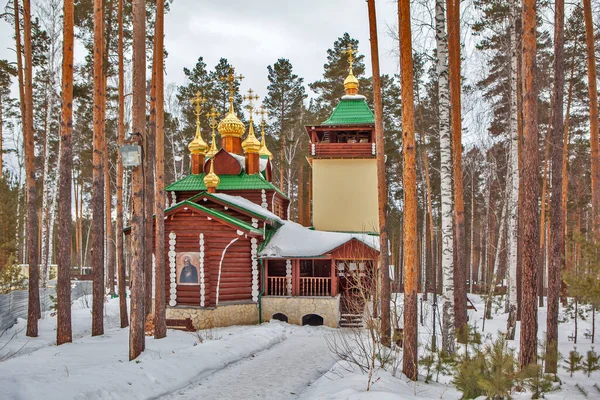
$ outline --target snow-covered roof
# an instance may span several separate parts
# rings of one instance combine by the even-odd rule
[[[355,94],[357,95],[346,95],[342,96],[342,100],[366,100],[366,97],[363,95]]]
[[[213,193],[212,196],[219,198],[225,201],[259,215],[263,216],[265,219],[272,220],[280,224],[284,224],[286,222],[279,217],[273,213],[264,208],[259,205],[252,202],[240,196],[234,196],[222,193]]]
[[[259,169],[261,172],[265,170],[267,166],[269,159],[267,158],[260,158],[259,161]]]
[[[366,234],[358,234],[311,230],[301,225],[291,221],[284,221],[283,225],[279,228],[265,247],[259,254],[260,257],[271,258],[317,257],[322,256],[353,239],[357,239],[366,245],[378,251],[379,251],[379,237]]]
[[[245,168],[245,158],[244,156],[229,152],[227,153],[237,160],[243,171]]]

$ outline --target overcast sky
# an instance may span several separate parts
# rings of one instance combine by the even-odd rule
[[[332,47],[335,40],[346,32],[360,41],[359,51],[364,54],[368,76],[371,70],[368,27],[367,4],[365,0],[261,0],[253,1],[231,0],[175,0],[171,5],[171,11],[166,15],[165,28],[165,46],[169,53],[166,63],[166,83],[185,84],[184,67],[192,68],[199,56],[203,56],[208,68],[212,69],[221,57],[227,58],[245,78],[240,89],[245,93],[250,87],[262,97],[266,94],[267,78],[266,67],[282,57],[290,60],[296,73],[305,79],[305,83],[313,82],[322,76],[327,49]],[[397,73],[398,60],[389,53],[397,46],[387,33],[387,25],[397,23],[397,2],[392,0],[378,0],[377,6],[381,69],[383,73]],[[13,28],[4,21],[0,21],[0,58],[14,60]],[[75,59],[81,61],[85,55],[82,47],[77,45]],[[35,0],[33,11],[35,15]]]

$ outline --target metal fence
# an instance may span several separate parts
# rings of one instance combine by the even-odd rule
[[[28,290],[13,291],[7,294],[0,295],[0,332],[11,327],[17,322],[17,318],[27,318],[28,300]],[[92,293],[92,281],[78,281],[72,283],[71,301],[73,301],[85,295]],[[49,296],[56,296],[56,292],[54,288],[44,289],[40,288],[40,304],[42,312],[51,310],[52,302]]]

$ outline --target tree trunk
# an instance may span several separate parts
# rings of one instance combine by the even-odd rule
[[[455,322],[454,292],[455,288],[454,258],[453,254],[454,250],[453,216],[454,200],[452,194],[452,146],[450,132],[450,107],[447,57],[448,51],[448,40],[445,27],[445,13],[443,0],[436,0],[435,8],[436,12],[436,41],[438,58],[437,62],[439,109],[440,154],[441,212],[442,251],[442,284],[443,288],[442,297],[442,347],[450,354],[454,353],[455,342],[454,338]]]
[[[112,204],[112,199],[110,187],[109,159],[108,148],[105,148],[106,153],[104,158],[105,172],[105,218],[106,228],[105,226],[106,234],[106,273],[107,277],[106,282],[108,286],[108,291],[111,296],[115,294],[115,287],[114,283],[115,275],[115,265],[113,259],[113,244],[111,208]]]
[[[104,152],[103,103],[105,102],[103,72],[103,0],[94,0],[94,104],[93,127],[93,167],[92,190],[92,262],[93,284],[92,325],[92,336],[102,335],[104,331],[103,326],[103,315],[105,294],[104,275],[104,167]]]
[[[404,339],[403,372],[409,379],[416,380],[418,376],[417,299],[418,276],[417,241],[417,206],[416,160],[414,112],[412,42],[410,8],[410,0],[398,0],[399,16],[400,60],[401,70],[403,147],[404,167],[403,171],[404,209],[403,223],[404,243],[403,249],[404,253]]]
[[[24,0],[23,5],[24,35],[24,97],[22,98],[24,114],[22,125],[24,134],[24,140],[26,172],[27,202],[27,262],[29,266],[28,318],[26,336],[33,337],[38,337],[38,326],[37,321],[40,317],[39,276],[38,253],[38,225],[36,209],[37,209],[36,173],[34,147],[33,116],[33,96],[32,45],[30,0]],[[20,41],[18,13],[18,1],[15,0],[15,20],[17,43],[17,58],[20,62]]]
[[[544,307],[544,272],[546,265],[544,246],[548,244],[546,242],[547,237],[546,233],[547,223],[548,184],[548,169],[550,149],[550,144],[551,126],[549,123],[544,142],[545,140],[545,155],[543,167],[543,177],[541,197],[540,231],[539,250],[539,267],[537,284],[538,302],[538,307]],[[550,104],[550,117],[552,118],[554,100],[552,97]]]
[[[0,95],[0,180],[4,179],[3,178],[3,139],[2,141],[3,135],[3,124],[2,103],[2,95]]]
[[[523,200],[521,212],[523,231],[520,236],[523,243],[522,294],[520,342],[519,362],[521,369],[537,361],[537,317],[536,290],[538,262],[539,220],[538,208],[539,194],[539,170],[537,108],[537,91],[535,85],[534,73],[536,66],[536,0],[524,0],[522,8],[522,51],[523,137]]]
[[[456,247],[454,254],[455,258],[454,273],[454,298],[455,326],[458,330],[467,324],[466,279],[466,253],[464,207],[463,181],[462,170],[462,146],[461,95],[460,24],[460,0],[447,0],[448,42],[448,57],[451,115],[453,160],[454,194],[454,243]]]
[[[428,159],[426,149],[423,149],[423,160],[426,180],[427,196],[428,231],[429,250],[430,264],[431,264],[428,270],[427,284],[429,285],[434,296],[436,296],[435,286],[433,283],[433,277],[436,272],[436,265],[434,251],[435,234],[434,233],[434,222],[433,215],[432,196],[433,192],[431,186],[429,171]]]
[[[152,313],[153,301],[152,303],[153,289],[153,257],[154,251],[153,247],[154,241],[153,235],[154,227],[153,221],[154,205],[154,192],[155,188],[154,181],[155,153],[156,119],[156,88],[154,83],[151,88],[150,99],[150,108],[148,129],[146,135],[145,182],[145,217],[147,222],[145,225],[145,255],[144,259],[145,271],[145,297],[144,308],[146,317]],[[153,51],[152,76],[152,81],[155,82],[156,67],[155,54]]]
[[[598,110],[597,77],[596,69],[594,29],[592,17],[591,0],[583,0],[584,17],[586,30],[587,62],[588,76],[589,105],[590,109],[589,113],[590,119],[591,179],[592,205],[592,219],[594,222],[594,235],[596,240],[600,232],[600,147],[599,143]]]
[[[499,227],[497,241],[497,245],[495,251],[495,255],[493,267],[492,272],[492,277],[485,309],[485,319],[491,319],[491,313],[492,299],[495,293],[495,288],[500,277],[500,260],[501,256],[502,240],[504,235],[504,231],[505,221],[507,211],[508,203],[507,193],[505,193],[505,200],[501,211],[501,215],[498,223]],[[511,182],[507,180],[507,185]]]
[[[164,178],[164,70],[163,66],[164,10],[164,0],[157,0],[157,7],[155,27],[155,55],[154,59],[156,63],[155,75],[156,97],[156,184],[155,193],[156,233],[155,252],[156,256],[155,297],[155,338],[160,339],[166,336],[165,274],[164,244],[164,211],[165,207]]]
[[[58,258],[57,301],[57,346],[72,341],[71,316],[71,290],[70,281],[72,246],[71,247],[72,233],[71,199],[72,179],[72,149],[73,103],[73,78],[74,24],[74,7],[73,0],[64,0],[63,32],[62,96],[62,113],[60,137],[59,182],[59,194],[58,211],[59,215],[58,234],[59,245]]]
[[[118,290],[120,310],[120,325],[122,329],[129,326],[126,296],[126,267],[124,253],[124,244],[123,227],[124,223],[123,206],[123,184],[124,174],[120,150],[117,156],[116,198],[116,255],[115,260],[117,265],[118,281]],[[118,71],[119,75],[118,96],[118,143],[121,147],[124,142],[125,129],[124,116],[125,112],[124,77],[124,71],[123,4],[123,0],[119,0],[118,9],[118,32],[119,36],[118,47]]]
[[[564,73],[564,0],[555,0],[554,64],[554,85],[553,89],[554,105],[552,123],[552,132],[550,140],[552,167],[552,185],[550,227],[550,236],[549,240],[550,252],[548,268],[548,294],[546,354],[551,356],[546,359],[545,373],[556,373],[558,357],[558,323],[559,299],[561,288],[561,271],[564,259],[563,254],[564,248],[563,239],[562,190],[562,171],[563,143],[561,143],[564,128],[563,121]]]
[[[509,292],[508,294],[509,314],[507,322],[507,340],[514,340],[516,327],[517,311],[517,287],[518,235],[519,175],[519,163],[518,159],[519,135],[517,117],[518,110],[517,105],[517,70],[518,66],[517,57],[517,29],[516,25],[517,9],[517,0],[512,0],[510,4],[509,24],[511,31],[511,52],[510,85],[509,133],[510,137],[510,177],[508,233],[508,238],[507,255],[509,272],[508,287]]]
[[[381,91],[376,14],[374,0],[368,0],[369,27],[371,50],[371,58],[373,77],[373,83],[375,118],[375,135],[377,160],[378,206],[378,215],[380,238],[380,256],[379,265],[381,273],[381,341],[382,345],[389,347],[391,343],[390,294],[388,234],[387,229],[387,185],[385,164],[383,122],[383,111]],[[405,348],[405,357],[412,357],[406,353],[412,351]],[[416,314],[416,292],[415,290],[414,309]],[[407,312],[407,306],[405,302],[405,316]],[[409,309],[414,305],[408,304]],[[417,350],[415,345],[415,355]]]
[[[137,358],[143,350],[145,338],[144,333],[144,266],[143,259],[145,250],[144,245],[144,187],[143,166],[132,167],[131,178],[132,183],[131,238],[131,270],[130,277],[131,299],[131,321],[129,347],[129,356],[130,360]],[[145,0],[133,0],[133,57],[132,61],[133,73],[132,128],[136,135],[139,146],[143,144],[143,133],[145,129],[145,73],[146,69],[145,50]]]

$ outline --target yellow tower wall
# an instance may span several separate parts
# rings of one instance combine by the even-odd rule
[[[378,215],[377,173],[376,159],[313,159],[312,165],[313,191],[313,226],[318,230],[353,232],[379,232]]]

